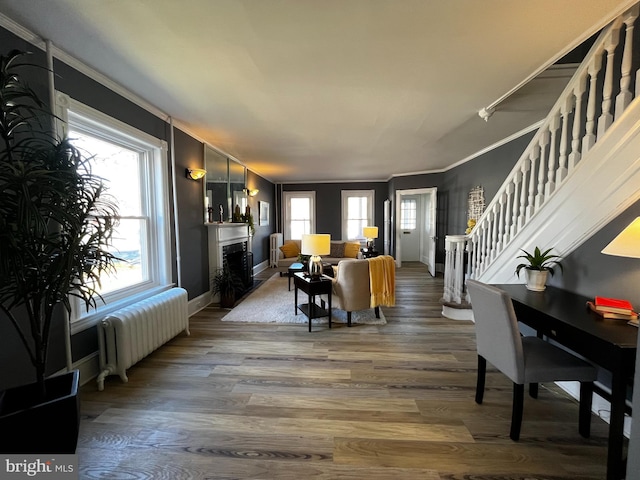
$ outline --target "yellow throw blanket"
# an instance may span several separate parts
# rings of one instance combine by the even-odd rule
[[[377,306],[395,306],[395,262],[392,256],[386,255],[380,256],[368,259],[369,263],[371,301],[370,305],[372,309]]]

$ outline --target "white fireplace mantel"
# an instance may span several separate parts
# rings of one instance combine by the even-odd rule
[[[247,251],[252,252],[252,238],[249,232],[249,226],[245,223],[206,223],[208,230],[209,271],[210,276],[214,274],[218,268],[222,268],[223,264],[223,247],[229,245],[242,242],[247,242]]]

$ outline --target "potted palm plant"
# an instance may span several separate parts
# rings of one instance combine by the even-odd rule
[[[117,221],[117,208],[104,194],[105,188],[100,178],[91,174],[88,159],[66,139],[58,140],[53,130],[55,117],[22,78],[24,53],[13,52],[0,58],[0,320],[14,327],[34,367],[35,383],[0,391],[0,452],[41,453],[74,453],[76,447],[79,422],[78,371],[47,379],[46,371],[52,323],[65,321],[63,313],[71,311],[71,298],[76,297],[88,308],[95,307],[101,273],[113,271],[117,258],[107,249]]]
[[[232,271],[226,264],[223,268],[218,269],[211,279],[212,291],[214,295],[220,295],[220,306],[224,308],[232,308],[235,303],[237,293],[244,291],[244,285],[240,277]]]
[[[560,262],[561,257],[550,253],[553,247],[543,251],[536,246],[532,254],[522,249],[523,254],[516,257],[525,259],[525,262],[517,265],[515,272],[519,278],[520,272],[524,267],[526,275],[526,288],[533,291],[543,291],[546,287],[546,283],[548,275],[553,276],[555,267],[559,267],[562,272],[564,268]]]

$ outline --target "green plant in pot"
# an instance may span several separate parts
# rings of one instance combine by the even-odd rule
[[[525,262],[517,265],[515,272],[519,278],[522,269],[525,269],[526,277],[526,288],[533,291],[543,291],[546,287],[547,275],[553,276],[555,266],[563,272],[563,265],[560,263],[561,257],[550,253],[553,249],[553,247],[543,251],[536,246],[532,254],[522,249],[523,254],[516,257],[525,259]]]
[[[236,295],[244,290],[244,285],[240,277],[225,265],[223,268],[218,269],[211,279],[212,289],[213,295],[220,295],[220,305],[224,308],[231,308],[234,306],[236,299]]]
[[[117,208],[104,194],[105,188],[100,178],[91,174],[87,158],[66,139],[57,139],[53,130],[54,116],[22,78],[24,53],[12,52],[0,59],[0,320],[13,326],[35,370],[35,383],[5,390],[0,396],[0,452],[41,453],[73,453],[76,447],[79,422],[78,371],[48,379],[46,371],[52,323],[66,321],[62,313],[71,311],[71,298],[78,298],[87,308],[96,306],[100,274],[113,271],[117,258],[107,249],[117,220]]]

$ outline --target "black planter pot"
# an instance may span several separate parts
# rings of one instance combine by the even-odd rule
[[[36,383],[13,388],[0,392],[0,453],[23,453],[40,454],[47,453],[74,454],[76,449],[80,422],[79,381],[79,371],[74,371],[46,379],[46,398],[38,404],[38,387]]]

